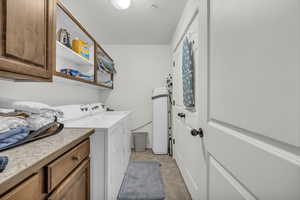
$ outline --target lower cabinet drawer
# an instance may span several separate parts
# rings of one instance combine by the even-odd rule
[[[43,183],[42,176],[39,172],[39,174],[34,175],[28,179],[12,190],[7,194],[1,198],[0,199],[1,200],[42,200],[42,189]]]
[[[63,181],[60,185],[52,194],[48,199],[49,200],[90,200],[90,163],[89,159],[86,159],[70,176]]]
[[[86,140],[71,150],[61,157],[56,160],[50,164],[46,166],[47,172],[47,178],[48,182],[47,187],[47,191],[48,193],[55,189],[76,167],[84,160],[89,157],[90,149],[90,141]]]

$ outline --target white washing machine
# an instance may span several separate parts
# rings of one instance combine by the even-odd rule
[[[96,133],[91,136],[91,189],[91,200],[113,200],[117,199],[118,193],[127,169],[131,154],[131,147],[130,142],[131,132],[130,111],[124,111],[106,112],[102,107],[102,103],[95,103],[97,104],[81,105],[68,105],[56,107],[58,109],[64,111],[64,118],[60,120],[64,123],[66,128],[94,128]]]
[[[153,90],[152,101],[153,99],[153,141],[153,145],[152,149],[155,154],[168,154],[168,96],[169,94],[167,88],[163,87],[161,88],[157,88]]]

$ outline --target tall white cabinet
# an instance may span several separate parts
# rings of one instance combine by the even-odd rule
[[[169,94],[167,88],[163,87],[161,88],[155,88],[153,91],[152,99],[153,105],[153,135],[152,142],[153,140],[153,145],[152,149],[154,154],[168,154],[168,108]]]

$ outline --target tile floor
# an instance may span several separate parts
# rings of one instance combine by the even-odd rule
[[[152,161],[154,160],[160,162],[162,166],[161,167],[161,172],[165,186],[166,198],[167,196],[166,200],[191,200],[191,198],[178,168],[176,163],[174,159],[173,159],[167,155],[154,155],[151,150],[147,150],[146,152],[133,152],[132,155],[132,159],[135,160],[148,160]]]

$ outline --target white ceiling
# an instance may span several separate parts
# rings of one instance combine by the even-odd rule
[[[74,15],[96,39],[99,43],[106,44],[169,44],[174,33],[175,29],[187,0],[133,0],[131,7],[127,10],[116,10],[111,4],[109,0],[61,0],[62,2]],[[159,8],[151,8],[152,4],[156,4]]]

